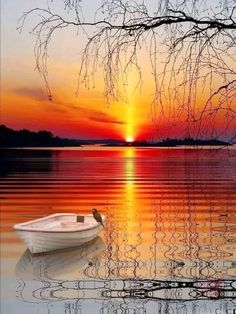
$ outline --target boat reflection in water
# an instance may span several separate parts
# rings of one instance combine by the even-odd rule
[[[45,304],[49,313],[59,313],[57,308],[64,309],[66,313],[86,313],[92,300],[92,313],[191,313],[195,307],[196,313],[209,313],[209,302],[212,302],[211,313],[216,313],[218,309],[223,309],[222,313],[233,312],[235,305],[233,300],[236,296],[236,281],[215,279],[209,280],[196,280],[189,278],[174,280],[165,280],[137,278],[110,279],[106,278],[108,271],[117,266],[117,261],[112,260],[106,260],[105,244],[102,239],[98,237],[89,244],[74,248],[37,255],[32,255],[29,250],[25,251],[16,266],[16,275],[19,279],[19,284],[17,292],[18,298],[25,302]],[[164,267],[183,270],[186,265],[177,261],[170,263],[158,263],[157,267]],[[151,263],[144,266],[150,269]],[[231,263],[230,268],[235,266]],[[136,265],[129,265],[130,268]]]
[[[105,249],[105,245],[103,240],[99,237],[90,242],[75,248],[71,248],[49,252],[42,254],[33,254],[28,250],[26,250],[20,259],[16,266],[16,275],[21,278],[25,280],[37,280],[41,281],[48,280],[55,281],[62,280],[60,281],[84,277],[83,270],[92,263],[96,263],[99,259]]]

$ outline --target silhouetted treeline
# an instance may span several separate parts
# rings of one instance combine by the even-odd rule
[[[153,145],[158,146],[167,146],[171,147],[180,146],[202,146],[206,145],[213,146],[225,146],[230,145],[229,143],[216,139],[205,139],[207,140],[199,139],[188,138],[180,139],[174,139],[169,138],[165,139],[161,142],[156,143]]]
[[[220,140],[214,139],[205,140],[199,139],[188,138],[180,139],[175,139],[167,138],[161,141],[157,142],[135,141],[137,142],[128,143],[124,141],[111,139],[92,140],[72,139],[59,138],[48,131],[43,131],[33,132],[25,129],[17,131],[10,129],[3,125],[0,125],[0,147],[39,147],[50,146],[54,147],[69,146],[73,146],[88,145],[99,144],[105,146],[119,146],[154,147],[163,147],[190,146],[202,146],[206,145],[213,146],[227,146],[232,144]]]
[[[43,131],[33,132],[25,129],[17,131],[9,128],[3,125],[0,125],[0,147],[29,147],[58,146],[81,146],[78,140],[65,139],[54,136],[51,132],[47,131]]]
[[[180,139],[174,139],[168,138],[166,139],[161,140],[163,141],[155,142],[140,141],[132,142],[118,142],[120,141],[107,143],[106,146],[125,146],[144,147],[167,147],[188,146],[227,146],[232,144],[219,140],[215,139],[211,139],[207,140],[188,138]]]

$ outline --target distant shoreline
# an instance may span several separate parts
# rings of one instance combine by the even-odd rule
[[[48,146],[42,147],[44,146],[18,147],[0,147],[0,151],[8,151],[12,150],[21,151],[30,151],[30,150],[34,151],[65,150],[70,150],[72,151],[78,149],[83,149],[88,148],[95,149],[118,148],[122,148],[153,149],[157,148],[158,149],[185,149],[183,148],[190,149],[225,149],[236,148],[236,144],[226,145],[228,146],[216,145],[191,145],[169,146],[134,146],[136,145],[131,146],[119,145],[120,146],[104,145],[98,145],[88,144],[90,145],[72,146]]]
[[[165,147],[169,147],[192,146],[196,147],[211,146],[217,147],[228,146],[232,146],[233,144],[223,141],[216,139],[195,139],[191,138],[179,139],[167,138],[160,141],[151,143],[146,141],[127,142],[119,140],[108,139],[96,140],[92,140],[72,139],[62,138],[55,136],[49,131],[43,131],[33,132],[25,129],[17,131],[9,128],[4,125],[0,125],[0,148],[13,148],[17,149],[24,148],[51,148],[56,147],[60,148],[80,147],[84,145],[107,147]]]
[[[221,141],[212,143],[212,142],[206,140],[205,142],[199,143],[185,143],[185,142],[178,144],[173,144],[166,142],[168,143],[163,143],[161,142],[152,144],[150,143],[145,144],[141,143],[142,144],[136,143],[127,143],[115,145],[103,145],[103,147],[151,147],[149,148],[156,147],[163,148],[167,147],[174,148],[186,146],[192,147],[211,146],[221,147],[224,146],[233,146],[233,144]]]

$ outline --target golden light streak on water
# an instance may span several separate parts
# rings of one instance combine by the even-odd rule
[[[77,148],[66,148],[19,150],[2,150],[0,167],[1,175],[1,260],[3,282],[5,287],[2,299],[7,309],[13,304],[16,313],[32,314],[43,313],[57,314],[66,312],[65,308],[76,306],[73,302],[71,293],[76,293],[72,286],[80,285],[79,297],[89,299],[81,301],[82,314],[88,313],[88,303],[96,309],[92,314],[105,312],[106,306],[101,299],[109,288],[115,290],[120,300],[114,299],[108,295],[105,301],[113,306],[119,304],[126,309],[132,304],[128,300],[145,285],[157,299],[150,301],[141,295],[135,299],[134,313],[193,313],[232,313],[234,299],[229,297],[230,290],[229,281],[235,280],[235,234],[236,218],[235,214],[236,162],[235,155],[230,157],[227,150],[214,151],[206,149],[198,151],[192,148],[184,149],[118,147],[81,147]],[[94,206],[107,216],[107,226],[101,234],[101,240],[82,250],[78,249],[32,257],[12,230],[14,224],[58,212],[90,213]],[[122,299],[122,290],[128,278],[130,287],[141,279],[140,286],[131,293],[128,299]],[[158,290],[159,281],[174,283],[166,290]],[[47,311],[42,307],[48,299],[54,306]],[[214,289],[206,290],[201,287],[203,281],[205,285],[212,285]],[[37,303],[28,311],[30,301]],[[150,310],[151,301],[155,307],[155,312]],[[145,311],[139,312],[138,305],[144,307]],[[30,274],[40,278],[27,279]],[[187,283],[184,289],[180,286],[181,282]],[[174,302],[168,302],[171,293]],[[16,276],[15,269],[16,263],[19,267]],[[206,293],[212,293],[209,301]],[[19,286],[19,278],[24,282]],[[26,299],[18,301],[19,296]],[[114,313],[113,307],[109,313]]]
[[[135,196],[135,192],[134,179],[135,173],[134,164],[135,150],[133,147],[129,147],[124,153],[125,153],[125,183],[126,199],[125,214],[127,217],[127,223],[125,227],[125,232],[127,232],[127,244],[135,243],[134,242],[134,233],[128,231],[133,229],[133,223],[136,219],[136,215]]]

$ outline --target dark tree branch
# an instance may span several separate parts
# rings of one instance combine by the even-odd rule
[[[39,18],[33,30],[36,35],[35,53],[37,70],[41,73],[46,83],[48,94],[51,95],[47,75],[47,52],[52,37],[57,30],[70,27],[74,27],[87,34],[87,41],[83,52],[78,82],[78,88],[82,84],[89,88],[92,80],[94,86],[94,75],[99,67],[103,68],[105,95],[107,99],[118,99],[123,93],[128,82],[128,74],[131,67],[137,71],[137,88],[143,84],[142,76],[143,71],[139,61],[140,51],[146,42],[148,47],[153,79],[155,88],[155,94],[153,104],[154,111],[159,113],[162,118],[170,121],[172,114],[176,120],[182,118],[187,127],[187,131],[200,135],[204,126],[207,130],[207,124],[216,132],[212,121],[225,112],[225,119],[227,126],[235,115],[235,97],[236,67],[235,63],[236,47],[236,6],[234,0],[216,0],[215,8],[209,7],[206,0],[157,0],[156,12],[150,13],[145,2],[116,0],[103,0],[101,7],[96,11],[94,21],[88,21],[82,16],[81,4],[80,0],[64,0],[66,12],[75,12],[72,20],[70,13],[65,15],[54,13],[52,9],[35,8],[25,13],[19,21],[19,30],[21,31],[28,17],[37,13]],[[200,100],[199,91],[206,95],[204,102]],[[163,57],[163,47],[165,47],[165,61],[159,62]]]

